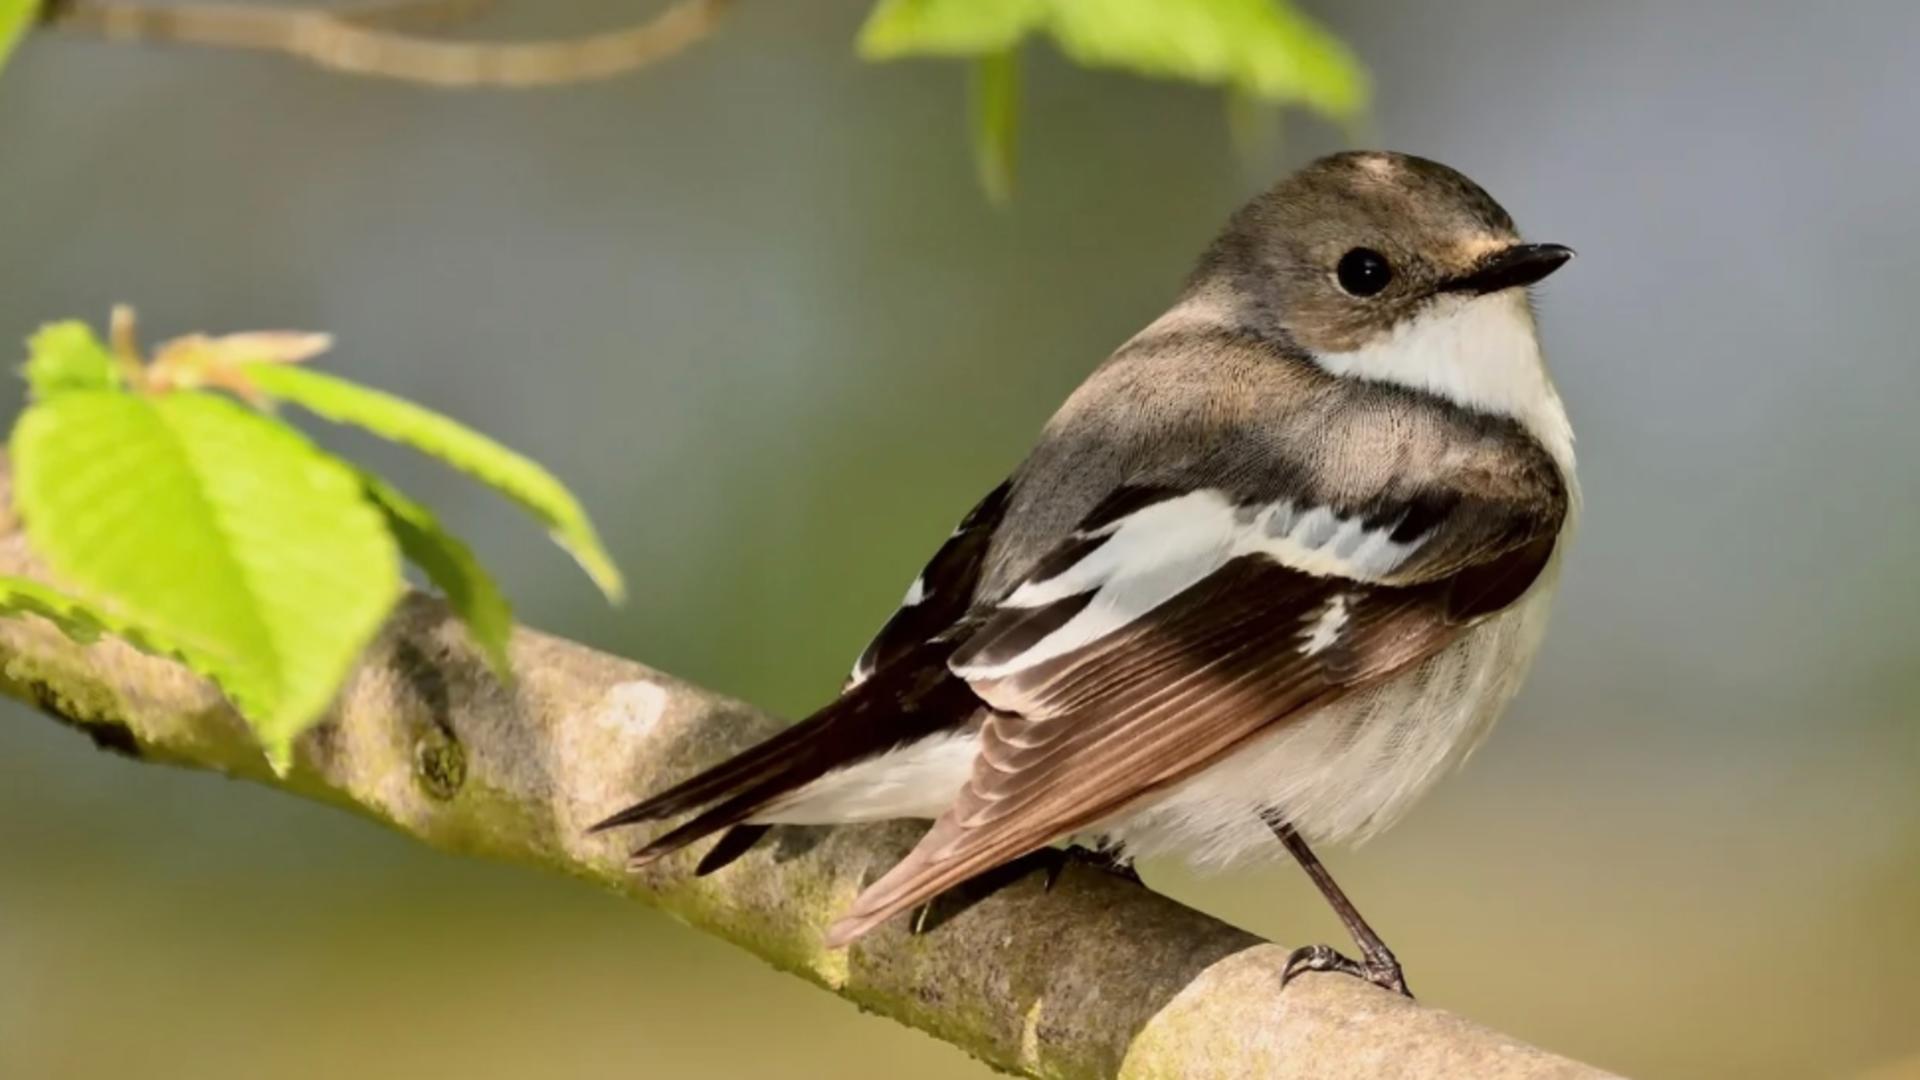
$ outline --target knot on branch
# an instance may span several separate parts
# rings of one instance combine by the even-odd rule
[[[451,730],[437,724],[424,729],[415,742],[412,755],[414,779],[429,797],[440,802],[450,801],[458,794],[466,779],[467,767],[465,750]]]

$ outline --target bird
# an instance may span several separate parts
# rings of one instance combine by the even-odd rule
[[[1393,822],[1481,742],[1518,689],[1537,651],[1579,504],[1571,424],[1539,346],[1532,288],[1574,256],[1568,246],[1523,241],[1510,214],[1473,180],[1436,161],[1392,151],[1346,151],[1316,160],[1245,203],[1206,249],[1170,308],[1101,362],[1047,422],[1029,456],[960,520],[863,653],[838,697],[801,722],[596,824],[595,831],[692,814],[632,854],[634,868],[719,833],[697,870],[708,874],[740,857],[773,826],[922,818],[933,823],[911,852],[863,890],[824,936],[834,948],[1012,861],[1076,840],[1121,866],[1140,856],[1178,856],[1207,869],[1289,852],[1355,938],[1358,960],[1324,944],[1293,950],[1281,976],[1336,970],[1410,997],[1402,965],[1317,859],[1310,845],[1365,840]]]

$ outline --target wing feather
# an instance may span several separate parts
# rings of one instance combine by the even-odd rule
[[[968,513],[914,581],[903,602],[859,657],[849,678],[849,685],[858,683],[930,639],[950,629],[970,611],[991,541],[1004,515],[1011,482],[1002,482]]]
[[[1217,492],[1175,493],[1148,499],[1123,488],[1108,501],[1128,504],[1127,514],[1101,507],[1070,540],[1076,560],[1044,559],[956,652],[951,665],[992,708],[972,774],[961,795],[910,855],[866,891],[829,933],[830,943],[851,941],[887,918],[997,865],[1099,823],[1207,767],[1268,726],[1389,677],[1437,653],[1475,621],[1513,602],[1532,583],[1551,557],[1565,503],[1541,499],[1531,513],[1459,499],[1416,535],[1405,527],[1410,514],[1359,516],[1315,508],[1236,505]]]

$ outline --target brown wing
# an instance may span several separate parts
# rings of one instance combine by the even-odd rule
[[[1455,569],[1442,578],[1405,585],[1384,585],[1296,571],[1261,554],[1237,557],[1124,629],[1005,678],[974,681],[974,690],[999,711],[988,721],[971,779],[957,800],[910,855],[861,895],[827,937],[833,945],[853,940],[885,919],[1001,863],[1107,819],[1139,800],[1193,775],[1257,732],[1293,714],[1378,682],[1437,653],[1477,619],[1518,599],[1549,561],[1558,527],[1557,514],[1516,546],[1465,560],[1441,538],[1433,553]],[[983,639],[1017,640],[1020,618],[1059,625],[1058,614],[1038,606],[1010,616],[1015,625],[987,626]]]

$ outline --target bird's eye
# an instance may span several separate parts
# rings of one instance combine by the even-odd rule
[[[1370,297],[1383,291],[1391,280],[1393,272],[1386,258],[1378,252],[1367,248],[1356,248],[1347,252],[1339,261],[1336,270],[1337,281],[1343,290],[1356,297]]]

